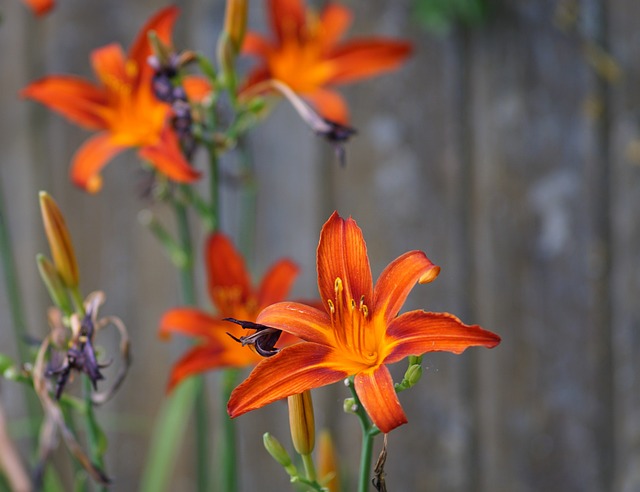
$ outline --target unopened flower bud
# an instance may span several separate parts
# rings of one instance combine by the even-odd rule
[[[71,303],[68,294],[58,273],[55,267],[51,261],[43,255],[39,254],[36,258],[38,269],[41,277],[45,285],[54,304],[65,313],[69,313],[73,311]]]
[[[324,430],[319,433],[318,452],[318,474],[320,478],[320,483],[330,492],[339,492],[338,462],[336,455],[335,448],[329,431]]]
[[[227,87],[235,87],[236,82],[235,67],[235,61],[237,56],[237,52],[230,38],[228,33],[223,31],[218,41],[217,50],[217,57],[219,66],[221,67],[224,78],[224,82]]]
[[[315,445],[315,424],[312,400],[310,391],[308,389],[302,393],[293,395],[288,397],[289,417],[291,435],[294,447],[300,455],[310,455]]]
[[[409,385],[406,387],[411,387],[418,383],[421,378],[423,370],[422,366],[418,364],[414,364],[409,366],[404,376],[404,380],[406,380]]]
[[[63,283],[69,288],[76,288],[79,283],[79,276],[77,263],[73,247],[67,227],[63,216],[54,200],[48,193],[41,191],[39,195],[40,199],[40,206],[45,230],[49,244],[55,267]]]
[[[240,51],[243,42],[246,29],[247,21],[248,0],[227,0],[225,16],[224,28],[223,32],[227,34],[229,41],[234,48],[236,55]]]
[[[343,405],[343,409],[345,413],[356,413],[357,409],[358,408],[354,398],[350,397],[345,399]]]
[[[290,475],[296,475],[296,470],[288,453],[277,439],[268,432],[263,435],[263,443],[265,448],[268,452]]]

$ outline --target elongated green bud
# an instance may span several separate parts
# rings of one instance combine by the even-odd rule
[[[297,470],[293,464],[290,456],[278,440],[268,432],[263,435],[263,443],[265,448],[272,457],[282,466],[283,466],[289,475],[293,476],[297,476]]]
[[[65,314],[70,314],[73,310],[71,302],[69,298],[68,293],[57,270],[52,262],[42,254],[38,254],[36,260],[39,272],[41,277],[54,304]]]

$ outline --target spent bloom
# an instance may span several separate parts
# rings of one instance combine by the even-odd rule
[[[228,413],[234,417],[297,393],[336,382],[352,376],[358,397],[375,425],[385,433],[408,421],[397,397],[387,365],[414,355],[435,351],[445,351],[457,354],[472,346],[494,347],[501,341],[498,336],[475,325],[466,325],[449,313],[435,313],[416,310],[397,315],[415,283],[427,283],[435,279],[441,270],[420,251],[410,251],[400,256],[385,268],[374,287],[365,244],[361,231],[353,219],[343,219],[335,212],[323,226],[317,252],[318,285],[324,309],[318,309],[296,302],[282,302],[266,307],[258,316],[256,322],[299,337],[303,342],[285,347],[272,357],[265,359],[256,366],[248,378],[235,389],[228,403]]]
[[[54,75],[45,77],[32,83],[22,90],[22,96],[38,101],[77,124],[98,133],[85,142],[75,154],[71,167],[71,180],[78,186],[90,192],[97,192],[101,186],[100,171],[115,155],[131,147],[139,148],[139,156],[150,163],[155,169],[173,180],[181,182],[192,182],[200,176],[199,172],[190,166],[182,154],[178,139],[170,124],[172,109],[170,105],[157,99],[152,88],[153,68],[146,63],[152,52],[148,37],[152,30],[164,44],[170,44],[171,31],[178,15],[177,7],[168,7],[156,13],[143,27],[126,55],[120,45],[113,43],[93,51],[91,57],[92,66],[99,82],[95,83],[73,75]]]
[[[223,318],[233,318],[252,321],[263,308],[271,304],[285,299],[298,272],[297,266],[288,259],[279,260],[270,268],[257,288],[253,287],[243,259],[228,237],[221,233],[214,233],[208,238],[205,250],[205,259],[208,276],[208,291],[211,301],[218,311],[215,316],[201,310],[190,307],[175,308],[165,313],[160,322],[160,337],[167,338],[174,332],[198,338],[202,341],[192,349],[176,363],[172,369],[168,385],[169,391],[185,378],[204,371],[221,367],[242,367],[255,364],[263,358],[259,354],[244,347],[236,341],[246,333],[241,327],[228,322]]]
[[[306,10],[302,0],[268,0],[268,10],[273,36],[271,40],[250,31],[245,37],[243,52],[260,58],[261,62],[249,75],[244,91],[261,90],[263,83],[271,79],[279,80],[304,97],[327,119],[343,124],[348,122],[348,109],[341,95],[333,90],[332,86],[354,82],[398,68],[411,52],[411,43],[379,37],[362,38],[341,42],[341,38],[351,23],[352,15],[348,9],[330,1],[319,15],[312,10]]]

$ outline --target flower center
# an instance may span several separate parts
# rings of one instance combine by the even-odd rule
[[[334,285],[335,298],[327,300],[330,313],[332,326],[338,342],[344,350],[354,356],[357,361],[369,366],[377,365],[378,359],[377,341],[372,330],[369,310],[363,294],[357,302],[345,289],[341,277],[336,277]]]
[[[220,286],[214,289],[213,294],[215,303],[220,315],[224,317],[230,317],[248,321],[255,321],[258,309],[258,303],[254,296],[246,297],[243,288],[238,285],[233,286]]]

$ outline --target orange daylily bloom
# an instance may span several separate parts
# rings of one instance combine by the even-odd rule
[[[44,15],[50,11],[55,5],[54,0],[23,0],[26,5],[38,16]]]
[[[357,395],[375,425],[385,433],[408,421],[397,397],[387,365],[408,357],[434,351],[446,351],[458,354],[472,346],[494,347],[501,341],[498,336],[475,325],[466,325],[449,313],[433,313],[417,310],[397,315],[415,282],[426,283],[436,279],[440,269],[421,251],[411,251],[400,256],[384,269],[374,288],[365,243],[361,231],[353,219],[344,220],[335,212],[323,227],[317,252],[318,286],[325,310],[320,310],[299,303],[283,302],[268,306],[257,316],[257,322],[284,331],[304,341],[284,348],[280,352],[257,365],[248,378],[234,390],[228,403],[229,416],[234,417],[297,393],[336,382],[353,375]]]
[[[411,52],[411,43],[378,37],[364,38],[341,43],[340,39],[351,23],[352,13],[346,8],[334,3],[328,3],[319,16],[314,11],[306,11],[302,0],[269,0],[268,9],[275,40],[271,41],[255,33],[248,33],[244,39],[243,53],[259,56],[264,62],[249,75],[245,91],[269,79],[276,79],[286,84],[293,90],[308,99],[325,118],[343,124],[348,123],[348,110],[343,98],[329,87],[335,85],[353,82],[397,68]]]
[[[170,126],[171,106],[156,99],[152,90],[153,69],[146,61],[152,53],[148,37],[149,31],[154,31],[163,43],[170,44],[171,32],[179,11],[176,7],[167,7],[156,14],[143,26],[127,55],[119,44],[111,44],[93,51],[91,58],[93,68],[100,82],[96,84],[76,76],[66,75],[48,76],[32,83],[22,90],[21,95],[37,101],[58,112],[76,124],[100,132],[83,144],[74,156],[71,168],[71,180],[78,186],[90,192],[97,192],[101,186],[100,171],[114,155],[130,147],[140,148],[139,156],[149,161],[157,170],[173,180],[181,182],[191,182],[199,178],[200,173],[189,165],[181,151],[177,137]]]
[[[160,337],[167,338],[173,333],[178,333],[199,338],[202,342],[193,348],[174,365],[169,380],[168,387],[169,391],[185,378],[211,369],[223,367],[242,367],[255,364],[263,358],[252,350],[248,349],[230,337],[227,333],[239,338],[247,333],[239,326],[224,320],[224,318],[234,318],[251,321],[255,321],[257,314],[266,306],[285,299],[298,272],[298,268],[291,260],[283,259],[275,263],[265,275],[258,288],[253,288],[242,256],[234,247],[230,239],[221,233],[215,233],[209,237],[206,245],[205,256],[208,272],[208,293],[219,314],[214,316],[195,308],[186,307],[169,310],[162,318],[160,324]]]

